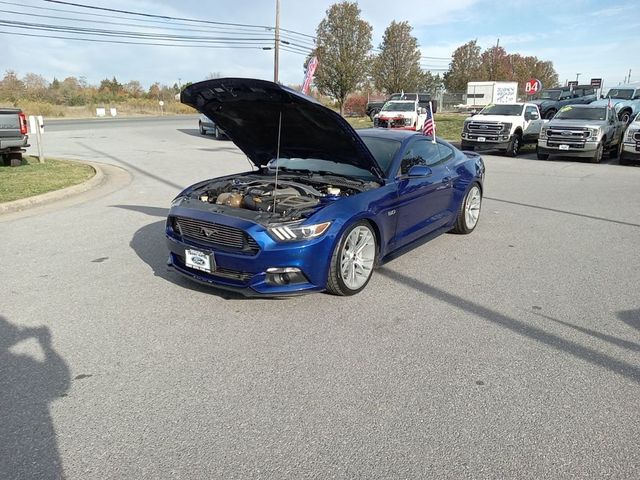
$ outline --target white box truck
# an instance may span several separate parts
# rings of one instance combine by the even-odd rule
[[[517,100],[518,82],[486,81],[479,81],[477,82],[469,82],[467,86],[467,94],[466,107],[470,109],[480,109],[490,104],[504,104],[515,103]]]

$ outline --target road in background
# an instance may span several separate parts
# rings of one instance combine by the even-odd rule
[[[125,189],[66,208],[1,223],[0,302],[0,478],[34,478],[65,473],[69,479],[142,478],[620,478],[635,478],[640,468],[640,258],[637,253],[640,230],[640,168],[485,155],[488,175],[480,225],[471,236],[442,235],[383,265],[362,293],[349,299],[320,294],[282,300],[246,299],[196,285],[167,270],[163,228],[169,202],[183,187],[202,179],[249,169],[247,160],[232,143],[198,135],[196,118],[169,118],[47,123],[46,154],[114,164],[130,171],[133,180]]]

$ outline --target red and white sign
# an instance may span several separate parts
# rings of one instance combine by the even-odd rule
[[[540,80],[536,79],[532,79],[525,83],[525,93],[529,95],[533,95],[537,93],[541,90],[542,90],[542,84]]]

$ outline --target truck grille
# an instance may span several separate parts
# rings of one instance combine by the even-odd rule
[[[502,132],[503,128],[503,125],[499,123],[477,122],[472,121],[468,123],[468,127],[469,131],[474,133],[481,134],[485,133],[490,134],[494,134]]]
[[[560,145],[568,145],[575,148],[584,148],[585,142],[590,135],[590,131],[580,127],[552,127],[547,129],[547,144],[551,147],[556,147]]]
[[[170,223],[174,231],[182,237],[193,240],[205,246],[209,245],[240,253],[255,255],[260,249],[256,241],[249,235],[241,229],[225,225],[198,220],[193,218],[183,217],[171,217]]]

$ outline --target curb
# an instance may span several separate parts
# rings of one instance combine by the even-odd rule
[[[88,165],[94,170],[95,174],[88,180],[82,183],[61,189],[26,198],[0,204],[0,215],[24,210],[44,204],[46,204],[80,194],[101,185],[105,180],[105,176],[99,165],[89,162],[73,160],[66,160]]]

